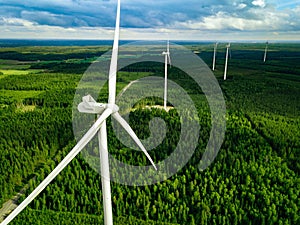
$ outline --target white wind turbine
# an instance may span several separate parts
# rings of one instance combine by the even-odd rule
[[[6,225],[18,215],[41,191],[54,179],[89,142],[98,133],[101,170],[101,175],[104,210],[104,225],[113,225],[112,212],[109,165],[108,157],[107,140],[106,120],[110,115],[115,119],[116,119],[141,149],[150,161],[154,168],[157,169],[152,159],[128,123],[121,116],[118,112],[118,107],[115,103],[116,87],[117,60],[118,56],[119,35],[120,17],[120,0],[118,0],[115,32],[109,74],[109,96],[107,104],[102,103],[98,103],[89,95],[83,97],[83,101],[78,106],[79,112],[97,114],[98,116],[96,121],[82,138],[67,155],[57,166],[36,188],[12,213],[5,218],[1,225]]]
[[[227,76],[227,72],[228,62],[228,58],[229,52],[230,44],[229,42],[226,46],[226,54],[225,58],[226,56],[225,61],[224,76],[224,80],[226,80]]]
[[[267,40],[264,54],[263,62],[266,62],[267,55],[268,47],[268,42]]]
[[[216,42],[214,46],[213,60],[213,65],[212,70],[214,71],[215,70],[216,58],[216,54],[218,42]]]
[[[169,47],[169,40],[167,43],[167,49],[166,53],[165,51],[161,54],[165,56],[165,76],[164,80],[165,78],[164,85],[164,109],[167,110],[167,83],[168,67],[168,62],[171,66],[171,61]]]

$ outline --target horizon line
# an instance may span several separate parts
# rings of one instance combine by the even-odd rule
[[[287,43],[300,43],[300,40],[280,39],[275,39],[271,40],[261,39],[250,40],[240,39],[169,39],[172,43],[172,41],[177,42],[213,42],[211,43],[218,42],[222,42],[243,43],[258,43],[263,42],[264,44],[267,40],[270,43],[278,43],[282,42]],[[0,38],[1,41],[7,41],[11,40],[16,41],[109,41],[113,42],[113,39],[106,39],[86,38],[17,38],[19,37],[13,38]],[[135,42],[142,41],[164,41],[167,39],[123,39],[119,41],[126,41],[124,42],[133,41],[137,41]]]

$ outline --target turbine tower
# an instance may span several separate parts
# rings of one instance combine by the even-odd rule
[[[214,46],[213,60],[213,65],[212,69],[214,72],[215,68],[216,58],[216,54],[218,42],[216,42]]]
[[[267,40],[264,54],[263,62],[266,62],[267,54],[268,48],[268,44],[269,44]]]
[[[168,67],[168,63],[169,63],[171,67],[171,63],[170,54],[169,47],[169,39],[167,42],[167,49],[166,53],[165,51],[161,54],[165,56],[165,74],[164,91],[164,109],[167,110],[167,81]]]
[[[98,116],[96,121],[82,138],[67,155],[57,166],[36,188],[12,213],[5,218],[1,225],[6,225],[12,220],[54,179],[91,140],[96,134],[98,135],[101,167],[101,175],[104,210],[104,225],[113,225],[111,199],[110,178],[107,143],[106,119],[111,116],[116,119],[141,149],[154,167],[157,170],[156,166],[139,139],[130,126],[121,116],[118,112],[119,107],[115,104],[116,86],[117,63],[118,53],[120,17],[120,0],[118,0],[115,31],[111,61],[108,80],[109,86],[109,94],[108,103],[98,103],[89,95],[83,97],[81,102],[78,106],[78,111],[85,113],[97,114]]]
[[[228,58],[229,52],[230,44],[229,42],[226,46],[226,54],[225,58],[226,56],[225,61],[224,76],[224,80],[226,80],[227,76],[227,72],[228,62]]]

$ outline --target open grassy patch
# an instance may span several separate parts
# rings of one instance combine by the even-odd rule
[[[26,75],[34,73],[38,73],[42,71],[40,70],[36,70],[32,69],[28,70],[24,70],[8,69],[0,69],[0,72],[4,75]]]
[[[18,104],[17,107],[17,111],[22,112],[26,112],[35,110],[36,106],[34,105],[30,105]]]

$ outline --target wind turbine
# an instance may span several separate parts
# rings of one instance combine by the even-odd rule
[[[116,119],[141,149],[154,167],[157,170],[156,166],[139,139],[130,126],[121,116],[118,112],[119,107],[115,104],[116,88],[116,80],[117,68],[120,22],[120,0],[118,0],[117,8],[116,23],[112,53],[108,79],[109,87],[109,94],[108,103],[98,103],[89,95],[83,97],[81,102],[78,106],[79,112],[97,114],[98,116],[96,121],[87,132],[68,154],[57,166],[36,188],[12,213],[5,218],[1,225],[6,225],[18,215],[41,191],[52,181],[91,140],[96,134],[98,135],[100,156],[102,189],[104,209],[104,225],[113,225],[111,197],[110,180],[107,141],[106,119],[111,116]]]
[[[167,43],[167,49],[166,53],[165,51],[161,54],[165,56],[165,73],[164,90],[164,109],[167,110],[167,82],[168,66],[168,62],[171,65],[170,53],[169,48],[169,40]]]
[[[218,42],[216,42],[214,46],[214,50],[213,59],[213,67],[212,69],[214,72],[215,68],[216,58],[216,54]]]
[[[267,54],[268,48],[268,44],[269,44],[267,40],[264,54],[263,62],[266,62]]]
[[[228,62],[228,58],[229,52],[230,44],[229,42],[226,46],[226,54],[225,58],[226,56],[225,63],[224,76],[224,80],[226,80],[227,72]]]

